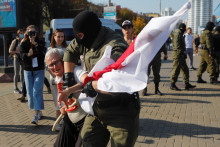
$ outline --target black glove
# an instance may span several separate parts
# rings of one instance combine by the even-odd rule
[[[183,53],[183,58],[186,59],[187,59],[187,54]]]
[[[210,50],[209,51],[209,56],[210,54],[212,58],[213,57],[216,55],[214,55],[214,51],[212,49]]]
[[[64,90],[69,87],[74,86],[72,85],[76,84],[74,77],[72,72],[67,72],[69,73],[64,73],[63,76],[63,82],[64,80],[63,84],[63,88]],[[70,94],[69,97],[69,98],[73,98],[72,97],[73,94]]]
[[[97,93],[93,87],[92,85],[92,81],[90,81],[83,87],[82,92],[83,93],[87,94],[89,97],[94,97],[98,94]]]

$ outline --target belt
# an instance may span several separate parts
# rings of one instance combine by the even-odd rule
[[[132,94],[124,93],[114,94],[108,97],[107,100],[105,97],[105,100],[96,100],[94,103],[99,107],[104,107],[102,108],[106,107],[104,108],[108,107],[121,106],[119,105],[124,106],[125,106],[129,104],[130,102],[134,102],[139,101],[139,97],[138,92],[136,92]]]

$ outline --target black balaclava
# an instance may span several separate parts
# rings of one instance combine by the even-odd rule
[[[186,30],[186,25],[183,23],[182,22],[179,26],[179,28],[183,34]]]
[[[84,45],[85,47],[90,48],[98,34],[101,28],[101,22],[96,14],[91,11],[87,11],[87,10],[78,14],[75,18],[73,22],[73,29],[75,36],[78,33],[82,33],[84,34],[84,38],[82,39],[80,39],[76,37],[76,41],[80,44]]]
[[[213,22],[208,22],[206,25],[205,30],[207,30],[212,31],[214,27],[215,26]]]

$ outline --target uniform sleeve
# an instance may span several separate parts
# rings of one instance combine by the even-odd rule
[[[77,44],[75,38],[74,41],[73,39],[69,45],[68,45],[64,54],[63,61],[66,62],[72,62],[76,64],[76,62],[77,64],[80,56],[81,50],[81,49],[79,45]]]
[[[211,50],[213,49],[213,37],[211,32],[207,33],[205,40],[206,40],[206,44],[208,49]]]

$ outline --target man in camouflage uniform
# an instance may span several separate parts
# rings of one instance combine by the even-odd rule
[[[165,53],[164,54],[164,58],[166,61],[167,57],[167,50],[165,44],[164,44],[160,50],[156,55],[149,65],[148,70],[148,76],[150,75],[151,67],[152,67],[154,78],[153,76],[153,80],[155,85],[155,94],[164,95],[160,92],[159,87],[160,77],[161,61],[161,52]],[[142,94],[143,96],[147,96],[147,87],[143,90]]]
[[[197,83],[205,83],[207,82],[202,79],[202,75],[206,70],[209,72],[210,82],[212,84],[216,84],[217,82],[215,78],[215,64],[213,56],[214,56],[213,47],[213,38],[212,31],[214,27],[214,23],[212,22],[208,22],[205,29],[202,33],[200,39],[200,44],[199,48],[200,50],[201,60],[200,65],[198,69],[197,76],[198,78]]]
[[[138,136],[139,125],[139,121],[140,105],[139,100],[138,93],[136,92],[132,94],[124,93],[112,93],[111,95],[107,94],[100,93],[95,90],[94,83],[98,81],[89,81],[83,88],[83,90],[88,96],[93,97],[97,96],[93,106],[94,116],[90,114],[86,116],[84,124],[81,133],[82,138],[83,146],[90,147],[102,147],[106,146],[111,138],[111,145],[116,146],[133,147]],[[72,72],[75,65],[80,57],[80,54],[84,56],[85,65],[88,72],[90,72],[93,67],[102,56],[104,52],[107,45],[109,45],[112,47],[111,58],[115,61],[121,56],[123,52],[127,49],[128,45],[122,37],[121,35],[108,28],[100,26],[102,25],[96,14],[90,11],[83,11],[77,15],[74,19],[73,26],[74,33],[76,37],[69,45],[66,50],[64,56],[64,68],[65,72],[64,77],[64,84],[70,83],[73,77],[73,73]],[[66,103],[68,101],[62,100]]]
[[[174,34],[173,41],[172,39],[173,49],[173,54],[172,52],[173,59],[173,63],[172,74],[170,79],[171,81],[171,85],[170,89],[173,90],[181,90],[176,86],[175,82],[176,83],[181,69],[182,75],[183,73],[183,78],[185,85],[185,89],[188,90],[191,88],[197,87],[192,85],[189,82],[189,71],[188,67],[186,63],[186,56],[187,58],[185,51],[186,51],[184,38],[183,35],[186,30],[186,25],[183,23],[182,22],[179,26],[179,28]]]
[[[216,72],[215,76],[216,82],[219,76],[219,71],[220,57],[220,26],[217,26],[215,29],[214,35],[213,36],[214,50],[214,59],[216,67]]]

